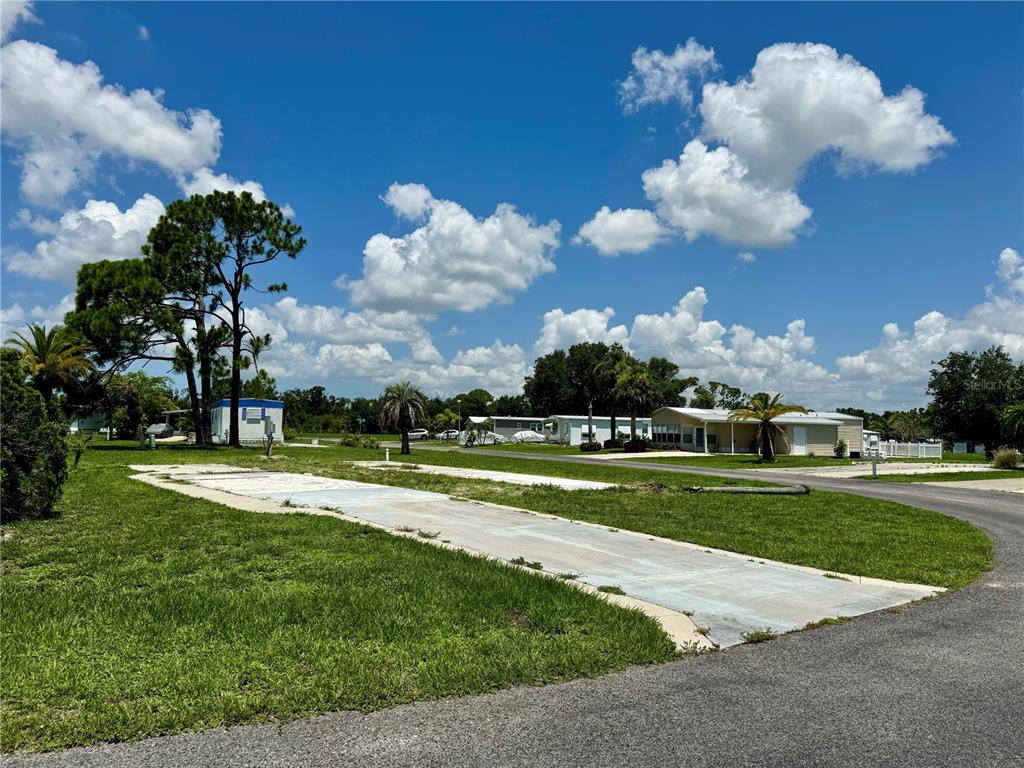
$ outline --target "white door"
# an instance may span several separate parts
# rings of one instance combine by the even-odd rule
[[[802,426],[794,426],[792,434],[792,454],[801,456],[806,455],[807,433],[807,428]]]

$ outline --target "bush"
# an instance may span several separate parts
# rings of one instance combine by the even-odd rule
[[[846,457],[848,452],[848,446],[845,440],[840,438],[833,447],[834,457],[838,459],[842,459]]]
[[[601,450],[602,446],[600,442],[594,441],[590,441],[586,442],[580,442],[580,450],[583,452],[597,452]]]
[[[640,438],[636,438],[638,439],[626,441],[623,445],[624,452],[642,452],[646,451],[648,447],[647,442]]]
[[[1001,469],[1015,469],[1019,467],[1021,462],[1021,454],[1014,448],[1004,446],[999,448],[994,454],[993,459],[993,467]]]
[[[623,446],[623,440],[619,438],[612,438],[604,441],[604,448],[608,449],[611,448],[616,448],[621,449]]]
[[[56,513],[54,508],[67,475],[67,426],[50,420],[40,393],[27,382],[24,368],[17,352],[5,349],[2,353],[0,387],[4,396],[0,416],[0,432],[3,436],[0,460],[0,494],[3,500],[3,515],[5,522],[21,519],[53,517]]]
[[[349,447],[375,449],[379,448],[379,442],[375,439],[366,435],[347,433],[339,436],[336,444]]]

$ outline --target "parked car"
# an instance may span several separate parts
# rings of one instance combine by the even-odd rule
[[[435,439],[440,440],[457,440],[459,437],[459,430],[454,429],[451,429],[440,432],[435,435]]]
[[[430,435],[428,429],[418,428],[409,431],[408,435],[410,440],[424,440],[429,439]]]

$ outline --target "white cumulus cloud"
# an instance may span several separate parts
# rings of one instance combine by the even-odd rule
[[[661,219],[681,229],[686,239],[691,242],[702,235],[710,235],[730,243],[765,247],[786,245],[794,241],[798,232],[812,214],[793,190],[767,187],[750,179],[746,164],[726,147],[711,149],[696,138],[688,143],[678,161],[668,159],[659,167],[645,171],[642,176],[645,193],[654,204]]]
[[[687,143],[679,160],[669,159],[642,174],[644,189],[662,224],[681,230],[689,242],[703,235],[744,246],[777,247],[788,245],[808,230],[812,209],[802,201],[795,190],[807,165],[819,156],[834,156],[839,173],[854,171],[909,172],[929,163],[956,140],[937,117],[924,111],[925,95],[912,85],[887,96],[878,75],[849,55],[841,55],[828,45],[780,43],[761,50],[749,74],[733,82],[705,82],[699,110],[703,123],[698,137]],[[623,100],[627,112],[649,103],[663,103],[675,98],[687,106],[692,102],[688,73],[708,73],[714,61],[713,53],[691,40],[671,57],[639,49],[634,55],[633,70],[623,85]]]
[[[242,193],[248,191],[257,202],[262,202],[268,199],[262,184],[254,180],[249,180],[241,182],[226,173],[217,174],[208,167],[201,167],[188,176],[180,176],[178,180],[179,187],[186,196],[199,195],[208,195],[214,191]],[[282,204],[281,209],[285,216],[292,218],[295,214],[294,210],[289,204]]]
[[[567,312],[558,307],[545,313],[540,333],[534,347],[535,356],[544,355],[556,349],[567,349],[574,344],[582,342],[627,343],[629,334],[625,326],[619,325],[612,327],[609,324],[616,312],[609,306],[602,310],[583,308]]]
[[[603,255],[614,256],[624,253],[640,253],[648,250],[672,235],[672,230],[662,225],[651,211],[639,209],[623,209],[612,211],[605,205],[595,214],[594,218],[583,225],[573,240],[577,244],[585,242],[591,244]]]
[[[47,306],[36,304],[25,308],[19,301],[0,311],[0,336],[6,339],[14,332],[19,330],[27,323],[35,323],[42,324],[47,327],[62,323],[65,315],[74,309],[75,295],[70,293],[65,295],[53,305]]]
[[[168,109],[162,102],[163,93],[140,88],[129,92],[117,85],[105,84],[99,68],[90,60],[78,65],[59,58],[55,49],[19,39],[0,48],[0,59],[4,107],[3,132],[5,139],[20,150],[14,160],[22,167],[21,186],[23,196],[34,205],[57,207],[65,194],[92,178],[97,161],[106,154],[127,160],[150,162],[177,176],[211,165],[220,154],[221,122],[206,109],[193,109],[183,113]]]
[[[537,355],[581,341],[619,341],[639,357],[663,356],[677,363],[684,374],[726,382],[748,391],[782,392],[790,399],[811,407],[829,408],[853,405],[874,410],[923,406],[931,366],[951,351],[975,351],[999,344],[1016,360],[1024,360],[1024,261],[1016,250],[1009,248],[1002,250],[996,263],[997,284],[989,288],[984,299],[961,317],[952,317],[935,310],[923,314],[907,332],[894,322],[884,323],[877,346],[837,358],[832,367],[814,359],[817,345],[803,318],[790,321],[782,334],[762,334],[741,324],[729,325],[707,316],[708,294],[700,285],[687,292],[674,307],[663,313],[635,315],[630,325],[608,326],[614,310],[581,309],[568,313],[558,308],[547,313],[536,344]]]
[[[0,42],[6,42],[16,26],[21,22],[42,23],[34,13],[34,3],[30,0],[3,0],[0,4]]]
[[[632,68],[626,79],[619,84],[620,99],[624,113],[632,113],[649,104],[663,104],[673,100],[688,108],[692,106],[693,97],[689,81],[695,77],[701,78],[718,67],[713,49],[703,47],[691,37],[685,45],[678,45],[674,52],[667,54],[659,50],[650,51],[643,47],[637,48],[632,55]]]
[[[38,242],[31,252],[15,249],[6,251],[4,260],[7,270],[30,277],[73,282],[78,269],[83,264],[107,259],[114,260],[140,257],[140,249],[148,234],[165,210],[162,202],[152,195],[146,194],[123,212],[113,202],[89,200],[82,209],[71,210],[62,215],[52,238]]]
[[[705,84],[700,109],[705,139],[721,141],[743,160],[754,178],[781,188],[794,186],[804,165],[822,152],[835,151],[842,166],[861,165],[887,171],[908,171],[930,162],[941,148],[955,141],[937,117],[924,112],[924,93],[909,85],[894,95],[886,95],[878,75],[848,55],[841,55],[828,45],[781,43],[761,50],[749,75],[733,84],[718,82]]]
[[[351,290],[352,300],[356,305],[388,311],[404,310],[425,313],[447,310],[473,311],[495,303],[508,302],[512,292],[525,290],[539,275],[555,270],[552,256],[559,243],[560,224],[554,220],[541,226],[506,203],[500,204],[492,215],[480,219],[455,202],[434,198],[423,185],[396,185],[383,198],[398,214],[406,218],[424,218],[422,225],[400,238],[376,233],[364,247],[363,274],[360,279],[338,283]]]

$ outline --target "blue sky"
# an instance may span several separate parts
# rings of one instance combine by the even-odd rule
[[[310,243],[298,261],[267,270],[267,279],[288,281],[290,304],[254,297],[249,306],[276,340],[264,363],[284,386],[320,383],[341,394],[370,394],[395,377],[410,378],[430,391],[453,392],[480,384],[495,392],[514,391],[536,354],[583,339],[621,341],[640,355],[663,354],[698,375],[791,394],[819,407],[913,405],[923,403],[928,364],[952,349],[1002,344],[1024,358],[1024,183],[1024,7],[1019,4],[430,5],[35,3],[15,22],[5,2],[2,207],[4,332],[26,320],[53,320],[66,308],[76,264],[97,258],[130,256],[162,204],[191,191],[246,182],[293,211]],[[364,262],[364,250],[377,235],[393,270]],[[752,110],[769,139],[765,145],[740,117]],[[615,215],[575,237],[604,205]],[[505,203],[528,220],[494,214]],[[206,110],[198,128],[189,110]]]

